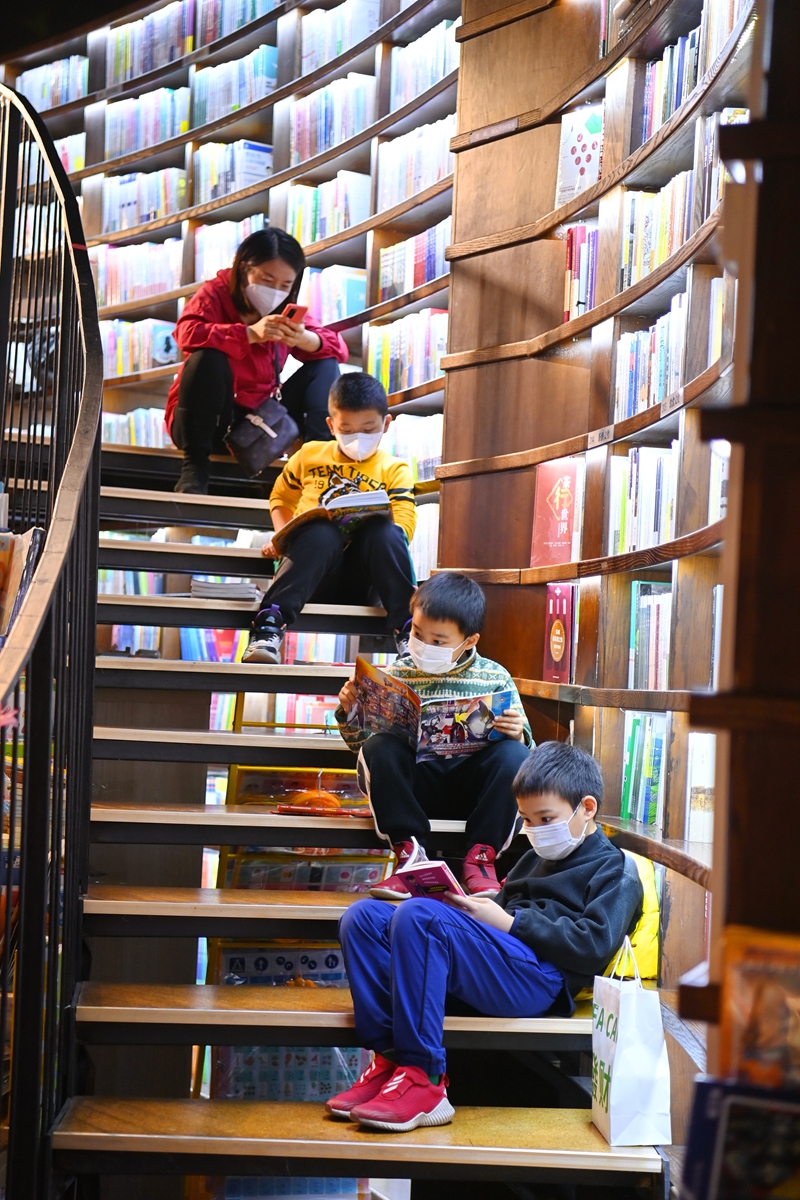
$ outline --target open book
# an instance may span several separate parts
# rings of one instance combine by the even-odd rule
[[[443,899],[447,893],[462,895],[466,894],[445,862],[440,860],[432,861],[426,859],[422,850],[418,846],[419,854],[412,855],[411,859],[402,867],[398,868],[396,875],[400,877],[411,895],[424,898]]]
[[[361,523],[366,519],[378,516],[391,518],[391,507],[389,497],[384,489],[372,491],[347,492],[322,501],[317,507],[308,510],[293,518],[278,532],[272,535],[272,543],[281,555],[285,554],[286,547],[294,532],[303,525],[313,520],[326,519],[334,522],[346,538],[350,538]]]
[[[494,728],[494,719],[512,706],[512,694],[509,690],[468,698],[441,697],[424,700],[405,682],[388,674],[359,657],[356,661],[355,681],[358,691],[358,700],[347,713],[347,726],[373,733],[393,733],[417,751],[417,761],[438,756],[460,756],[482,750],[488,743],[506,736]]]

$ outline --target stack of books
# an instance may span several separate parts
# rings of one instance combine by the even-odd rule
[[[198,44],[202,46],[226,36],[253,20],[265,15],[275,7],[275,0],[198,0],[198,11],[197,24]]]
[[[125,175],[104,177],[102,187],[102,232],[107,233],[121,231],[180,211],[187,206],[188,184],[186,171],[175,168],[166,168],[152,173],[134,173]]]
[[[252,233],[264,229],[268,223],[264,215],[260,213],[239,222],[230,221],[198,226],[195,231],[195,280],[199,282],[213,278],[219,270],[230,267],[238,247],[244,239]]]
[[[423,504],[417,508],[417,522],[414,536],[410,544],[409,549],[416,577],[419,582],[429,578],[438,563],[439,503]]]
[[[459,64],[459,46],[454,36],[461,21],[460,16],[456,21],[443,21],[415,41],[404,47],[393,47],[391,55],[390,111],[394,111],[409,102],[457,68]]]
[[[300,184],[291,186],[288,191],[286,229],[305,247],[367,220],[370,216],[371,176],[340,169],[335,178],[316,187]]]
[[[194,47],[194,0],[177,0],[138,20],[119,26],[111,27],[106,36],[106,87],[125,82],[191,53]]]
[[[598,228],[594,225],[582,224],[566,228],[566,258],[565,277],[564,322],[583,315],[595,305],[599,234]]]
[[[255,602],[260,594],[258,587],[253,581],[239,578],[227,578],[211,576],[196,575],[191,578],[191,598],[200,598],[235,600]]]
[[[441,464],[443,435],[443,414],[420,416],[400,414],[392,422],[381,442],[381,448],[396,457],[408,461],[415,482],[424,482],[433,480],[435,476],[435,467]]]
[[[614,455],[610,458],[608,544],[608,555],[638,551],[669,541],[674,537],[676,483],[678,474],[679,442],[673,441],[670,449],[650,447],[633,447],[626,457]]]
[[[748,6],[750,0],[704,0],[700,31],[700,56],[699,75],[702,76],[712,65],[724,46],[740,16]]]
[[[620,817],[624,820],[632,820],[661,827],[663,820],[663,801],[665,768],[664,757],[666,737],[666,714],[627,711],[625,715],[623,777],[620,808]]]
[[[369,329],[368,372],[378,378],[389,393],[417,386],[442,374],[441,359],[446,352],[448,311],[439,309],[425,309],[384,325],[371,325]]]
[[[640,689],[664,690],[668,689],[671,617],[672,611],[672,584],[666,583],[634,580],[631,584],[631,613],[629,646],[628,689]]]
[[[277,86],[277,46],[261,45],[243,58],[196,71],[192,85],[192,127],[196,128],[223,117],[269,95]]]
[[[373,33],[378,28],[380,21],[380,0],[346,0],[330,10],[316,9],[303,16],[301,23],[302,53],[302,75],[306,75],[332,60]]]
[[[272,174],[272,147],[264,144],[245,140],[240,140],[230,144],[216,143],[207,143],[200,146],[194,154],[194,183],[193,204],[202,204],[259,183]]]
[[[88,57],[74,55],[67,58],[29,69],[18,76],[15,85],[18,92],[31,102],[35,109],[40,112],[79,99],[88,94]]]
[[[445,258],[445,251],[451,240],[452,230],[452,215],[436,225],[407,240],[379,250],[379,300],[384,301],[407,293],[433,279],[438,278],[449,272],[449,264]]]
[[[106,105],[105,114],[105,158],[109,159],[138,151],[187,132],[189,128],[191,89],[187,87],[177,88],[161,88],[136,98],[126,99]]]
[[[454,114],[431,124],[419,127],[390,141],[381,143],[378,150],[378,212],[383,211],[431,186],[454,171],[454,159],[449,147],[451,138],[456,135],[456,118]]]
[[[135,322],[128,322],[120,320],[99,321],[104,354],[104,374],[106,378],[127,375],[180,361],[180,353],[174,338],[175,322],[146,319]]]
[[[164,420],[164,410],[160,408],[138,408],[129,413],[121,414],[103,411],[102,416],[102,442],[108,444],[145,446],[151,448],[163,448],[172,446],[172,440],[167,432]]]
[[[670,311],[659,319],[647,330],[622,334],[616,345],[615,393],[614,420],[619,421],[660,403],[682,386],[686,331],[687,297],[685,292],[672,298]]]
[[[297,164],[346,141],[368,127],[375,119],[376,79],[372,76],[351,72],[344,78],[338,79],[318,90],[293,102],[290,113],[290,163]]]
[[[181,239],[171,238],[162,243],[141,243],[137,245],[117,247],[103,244],[89,249],[89,258],[94,280],[99,307],[119,304],[177,289],[181,286],[183,243]]]
[[[698,117],[695,126],[695,140],[694,163],[695,185],[698,190],[700,219],[705,221],[721,202],[725,185],[730,176],[719,156],[719,126],[749,123],[749,110],[745,108],[726,108],[707,117]]]
[[[306,268],[298,299],[299,303],[307,305],[311,314],[325,326],[365,310],[366,304],[367,271],[362,268],[334,265],[327,268]]]
[[[693,171],[678,173],[659,193],[626,190],[623,203],[623,222],[619,290],[624,290],[644,277],[677,251],[692,233]]]
[[[699,26],[684,37],[679,38],[677,44],[667,46],[660,60],[648,62],[646,68],[644,102],[642,121],[642,142],[646,142],[688,98],[697,84],[700,31]]]

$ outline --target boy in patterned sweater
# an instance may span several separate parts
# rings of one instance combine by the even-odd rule
[[[423,852],[432,819],[466,820],[466,851],[462,881],[469,895],[493,896],[500,891],[494,864],[497,855],[508,845],[514,834],[518,814],[511,784],[534,741],[515,685],[505,668],[475,651],[485,619],[486,599],[479,585],[459,573],[441,573],[423,583],[410,601],[412,617],[408,651],[384,670],[407,683],[423,698],[470,697],[509,690],[512,694],[511,707],[495,720],[494,728],[505,737],[461,758],[441,755],[418,763],[414,750],[391,733],[369,734],[347,721],[359,698],[352,678],[340,692],[336,717],[343,739],[358,755],[359,784],[368,796],[378,835],[391,843],[401,867]],[[396,873],[372,890],[373,897],[403,901],[410,894]]]

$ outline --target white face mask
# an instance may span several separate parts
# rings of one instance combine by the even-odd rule
[[[363,461],[371,457],[377,449],[384,435],[383,430],[374,433],[336,434],[336,440],[341,450],[346,456],[356,461]]]
[[[272,313],[274,309],[286,299],[287,292],[259,284],[248,284],[245,289],[245,294],[251,306],[262,316]]]
[[[457,665],[458,654],[467,639],[458,646],[454,648],[446,646],[436,646],[424,643],[412,634],[409,638],[408,651],[417,669],[432,674],[442,674],[446,673]]]
[[[570,819],[539,826],[524,826],[523,831],[534,849],[541,858],[548,860],[560,860],[570,855],[585,839],[588,822],[584,824],[582,831],[578,837],[573,837],[570,828]]]

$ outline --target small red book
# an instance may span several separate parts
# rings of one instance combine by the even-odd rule
[[[574,584],[547,584],[546,614],[543,667],[543,679],[550,682],[565,683],[572,683],[573,626]]]
[[[582,457],[570,457],[539,464],[536,468],[536,479],[530,567],[555,565],[576,561],[580,557],[585,461]]]

